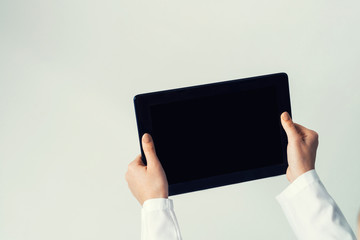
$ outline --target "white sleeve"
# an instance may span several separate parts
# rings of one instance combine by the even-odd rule
[[[280,194],[277,199],[283,210],[294,232],[298,239],[303,240],[315,239],[318,240],[357,240],[354,234],[341,211],[335,202],[326,190],[314,169],[301,175]]]
[[[142,210],[142,219],[141,240],[182,240],[181,236],[180,231],[175,214],[172,199],[159,198],[157,199],[150,199],[144,202]]]

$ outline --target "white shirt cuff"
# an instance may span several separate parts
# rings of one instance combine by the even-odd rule
[[[167,210],[173,210],[173,202],[171,199],[163,198],[156,198],[154,199],[150,199],[146,200],[143,204],[142,210],[148,212],[152,211]]]
[[[314,169],[309,171],[308,171],[298,177],[282,192],[275,198],[280,202],[287,201],[285,200],[290,199],[295,196],[300,192],[311,184],[317,181],[320,181],[319,177]]]

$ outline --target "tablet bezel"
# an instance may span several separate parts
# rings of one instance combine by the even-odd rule
[[[169,195],[174,195],[212,188],[232,184],[258,179],[285,174],[288,166],[286,150],[287,146],[287,137],[283,128],[281,127],[280,116],[282,112],[287,111],[291,115],[291,110],[288,77],[286,73],[278,73],[267,75],[233,80],[207,84],[188,87],[147,93],[139,94],[134,97],[134,102],[141,153],[144,164],[146,164],[146,158],[142,149],[142,143],[141,138],[144,133],[152,133],[152,124],[150,112],[150,107],[154,105],[180,101],[203,97],[249,90],[275,86],[277,94],[277,102],[280,130],[282,160],[282,164],[236,172],[235,173],[227,174],[194,180],[175,184],[169,184]]]

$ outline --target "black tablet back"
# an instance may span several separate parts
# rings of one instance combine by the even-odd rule
[[[276,74],[247,79],[230,81],[186,88],[164,91],[136,96],[135,103],[140,138],[145,131],[150,133],[154,140],[157,154],[166,173],[170,188],[170,194],[176,194],[265,177],[281,174],[285,173],[287,165],[286,156],[286,136],[280,124],[280,114],[284,111],[290,112],[290,105],[287,74]]]

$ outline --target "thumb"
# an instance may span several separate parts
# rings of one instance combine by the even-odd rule
[[[145,133],[142,138],[142,144],[146,159],[147,159],[147,165],[149,166],[159,164],[159,162],[158,158],[156,154],[154,143],[152,138],[150,134],[146,133]]]
[[[289,141],[292,141],[298,138],[299,136],[298,132],[297,131],[296,127],[291,118],[288,112],[283,112],[281,115],[281,123],[287,135]]]

